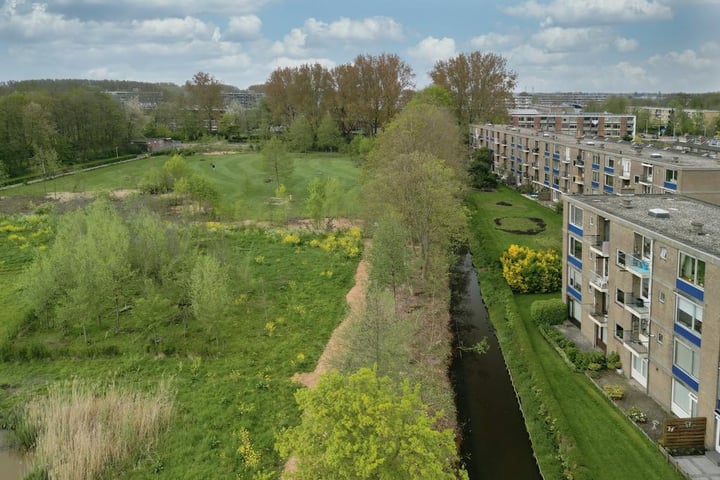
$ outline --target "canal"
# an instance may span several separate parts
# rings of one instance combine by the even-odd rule
[[[471,255],[466,252],[451,271],[451,321],[456,333],[454,356],[451,366],[451,376],[454,384],[459,423],[462,429],[461,455],[469,474],[470,480],[518,479],[527,480],[542,479],[533,452],[520,407],[496,337],[481,295]],[[483,339],[487,338],[489,348],[486,353],[480,354],[462,348],[473,346]]]

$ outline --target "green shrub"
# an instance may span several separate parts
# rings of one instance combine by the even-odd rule
[[[632,406],[626,413],[630,419],[636,423],[647,423],[648,419],[647,415],[637,406]]]
[[[608,369],[617,369],[622,368],[622,362],[621,362],[619,354],[616,352],[611,352],[607,357],[606,361],[606,365]]]
[[[588,364],[587,369],[587,370],[592,378],[596,378],[599,376],[599,372],[602,368],[601,364],[593,362]]]
[[[614,384],[608,384],[603,387],[603,390],[608,397],[612,400],[621,400],[624,396],[624,387]]]
[[[503,277],[514,292],[525,293],[546,293],[558,291],[561,286],[562,278],[562,265],[559,253],[551,248],[545,251],[538,251],[514,244],[504,251],[501,258]]]
[[[554,325],[561,324],[567,317],[567,308],[564,302],[559,298],[556,299],[540,300],[534,302],[531,306],[531,318],[537,325]]]

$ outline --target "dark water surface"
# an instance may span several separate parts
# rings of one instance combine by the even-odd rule
[[[7,443],[7,438],[8,432],[0,430],[0,480],[19,480],[23,478],[25,474],[29,473],[26,463],[21,455],[13,450],[11,450]]]
[[[506,369],[504,359],[481,296],[476,273],[472,264],[472,256],[468,253],[463,256],[453,270],[451,277],[451,315],[459,346],[471,347],[486,337],[490,347],[487,353],[483,354],[456,349],[451,368],[451,374],[455,388],[458,419],[463,430],[461,453],[471,480],[542,480],[533,454],[529,438],[509,374]]]

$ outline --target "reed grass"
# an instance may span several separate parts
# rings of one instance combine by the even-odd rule
[[[152,449],[167,424],[173,408],[174,395],[167,381],[161,382],[156,392],[134,392],[114,384],[104,387],[74,380],[50,387],[48,395],[34,399],[26,406],[24,419],[27,430],[35,433],[34,449],[31,455],[33,467],[36,471],[44,471],[51,480],[87,480],[99,478],[105,469],[134,455]]]

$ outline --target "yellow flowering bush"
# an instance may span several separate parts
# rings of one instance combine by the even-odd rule
[[[550,249],[543,251],[538,251],[514,244],[505,251],[501,257],[504,278],[513,291],[523,293],[543,293],[559,291],[561,285],[562,269],[561,258],[557,251]]]
[[[362,233],[360,229],[355,226],[345,231],[339,232],[338,234],[332,233],[321,239],[313,239],[308,243],[312,247],[319,248],[327,252],[339,252],[350,258],[354,258],[360,255],[361,249]]]

